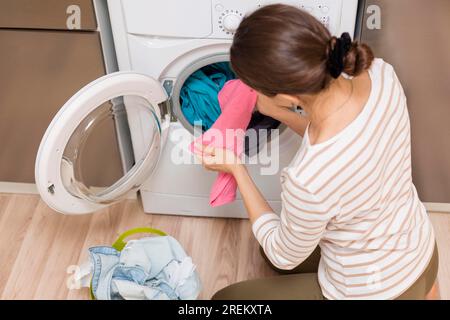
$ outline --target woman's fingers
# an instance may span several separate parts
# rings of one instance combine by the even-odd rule
[[[211,166],[216,164],[215,158],[214,157],[206,156],[204,157],[203,158],[203,165],[206,166]]]
[[[207,146],[204,146],[203,152],[208,155],[215,155],[215,147],[214,147],[211,145]]]
[[[216,168],[217,164],[214,157],[208,156],[203,156],[201,159],[202,166],[207,170],[214,171],[215,171],[215,166]]]
[[[206,155],[214,155],[214,150],[216,149],[212,146],[211,145],[207,146],[204,145],[198,142],[194,144],[194,149],[201,153],[201,154]]]
[[[230,167],[231,166],[239,162],[239,160],[233,152],[229,150],[225,149],[217,148],[211,145],[207,146],[197,143],[193,145],[196,151],[195,154],[205,169],[212,171],[219,171],[228,172]]]

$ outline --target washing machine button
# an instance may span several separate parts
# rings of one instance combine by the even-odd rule
[[[223,11],[224,10],[224,6],[223,5],[219,3],[220,4],[216,4],[215,6],[215,10],[219,12]]]

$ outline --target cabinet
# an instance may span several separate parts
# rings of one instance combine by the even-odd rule
[[[0,192],[17,191],[17,185],[34,183],[34,164],[40,141],[51,120],[63,104],[84,85],[106,73],[101,30],[97,24],[94,2],[88,0],[0,0]],[[122,166],[115,131],[115,122],[109,121],[97,130],[93,144],[96,148],[90,148],[86,157],[89,164],[86,169],[93,180],[93,185],[103,186],[122,176]],[[71,11],[66,9],[72,4],[81,9],[80,30],[68,30],[66,23]]]

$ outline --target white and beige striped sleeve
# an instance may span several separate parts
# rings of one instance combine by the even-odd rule
[[[304,261],[314,250],[318,244],[330,219],[336,214],[336,207],[325,208],[326,205],[320,201],[317,197],[298,181],[296,181],[288,174],[287,181],[283,185],[281,196],[282,202],[282,210],[280,216],[274,213],[266,213],[262,215],[253,223],[252,228],[255,237],[263,248],[266,255],[275,267],[285,270],[290,270],[294,268]]]

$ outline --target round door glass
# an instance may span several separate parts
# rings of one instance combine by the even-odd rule
[[[153,171],[158,161],[161,145],[161,131],[159,119],[150,103],[140,96],[127,95],[117,97],[102,104],[88,114],[72,134],[64,150],[61,162],[61,177],[64,186],[69,193],[76,197],[96,203],[107,204],[125,197],[131,189],[127,182],[134,178],[131,190],[136,190]]]

